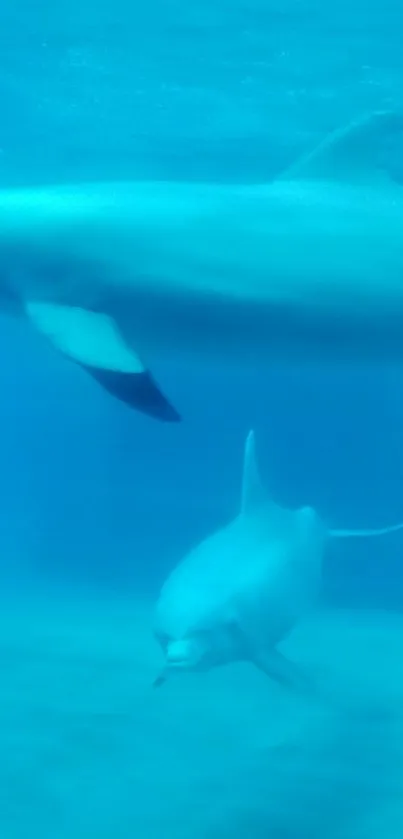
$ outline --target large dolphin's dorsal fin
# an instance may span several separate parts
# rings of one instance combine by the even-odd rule
[[[391,111],[378,111],[370,114],[330,134],[312,151],[287,168],[277,180],[314,180],[341,181],[353,183],[369,183],[388,179],[388,173],[381,167],[380,152],[386,141],[395,134],[403,133],[403,113]]]
[[[242,490],[241,513],[245,515],[256,512],[263,505],[267,506],[272,503],[261,481],[257,464],[255,446],[255,438],[254,431],[250,430],[245,443],[243,471]]]

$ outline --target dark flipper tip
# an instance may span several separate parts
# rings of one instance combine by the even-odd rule
[[[157,688],[161,687],[166,681],[166,677],[162,674],[160,674],[154,681],[152,685],[154,689]]]
[[[81,365],[100,385],[112,395],[132,408],[147,415],[164,422],[180,422],[181,418],[177,411],[166,398],[157,385],[149,371],[145,370],[138,373],[129,373],[104,369],[85,365]]]

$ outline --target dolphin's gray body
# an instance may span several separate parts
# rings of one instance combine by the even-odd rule
[[[227,525],[198,545],[173,571],[163,586],[155,611],[154,627],[156,637],[165,653],[165,667],[155,683],[160,684],[171,674],[191,670],[201,671],[232,662],[244,660],[253,662],[273,679],[291,687],[306,688],[305,677],[276,648],[300,619],[304,617],[316,602],[321,585],[322,561],[325,546],[330,537],[378,536],[402,528],[403,524],[377,530],[328,530],[315,511],[309,507],[293,510],[280,507],[267,495],[260,481],[255,460],[254,435],[250,432],[245,447],[242,503],[239,515]]]
[[[306,356],[403,357],[403,190],[378,165],[385,139],[403,128],[403,118],[392,113],[377,113],[334,134],[297,165],[272,182],[262,185],[229,185],[158,182],[106,183],[0,191],[0,303],[26,316],[60,351],[84,368],[115,396],[144,412],[166,420],[178,420],[178,413],[162,394],[149,372],[154,360],[182,352],[191,357],[218,357],[247,363]]]

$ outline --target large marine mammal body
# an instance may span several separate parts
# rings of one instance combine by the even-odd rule
[[[402,116],[381,111],[330,136],[316,150],[272,182],[259,185],[230,185],[161,182],[95,183],[0,191],[0,303],[27,317],[54,346],[100,382],[111,393],[137,409],[164,420],[179,420],[178,412],[165,397],[151,374],[153,361],[180,354],[195,358],[216,357],[248,363],[267,363],[271,358],[334,357],[403,357],[403,190],[381,166],[384,141],[403,128]]]

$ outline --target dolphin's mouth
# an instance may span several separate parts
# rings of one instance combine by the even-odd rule
[[[178,671],[192,669],[192,663],[182,650],[177,650],[173,649],[172,651],[168,650],[166,657],[166,662],[165,666],[161,672],[156,678],[153,683],[153,687],[159,687],[166,682],[170,675]]]
[[[167,661],[167,669],[171,670],[174,669],[179,669],[189,667],[189,661],[187,658],[183,657],[181,658],[168,658]]]
[[[191,667],[195,654],[194,645],[192,640],[186,639],[187,640],[173,641],[168,644],[165,651],[165,662],[166,670],[168,671],[180,669],[185,669]]]

